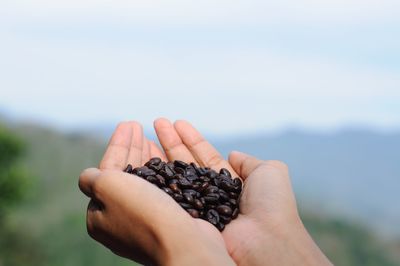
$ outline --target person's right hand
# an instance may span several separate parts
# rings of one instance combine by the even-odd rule
[[[214,147],[203,138],[200,133],[187,122],[178,120],[174,125],[165,119],[157,119],[154,124],[157,135],[169,160],[180,160],[188,162],[194,162],[204,167],[210,167],[217,171],[222,168],[227,168],[231,172],[233,177],[239,176],[245,181],[240,201],[240,212],[239,217],[226,226],[222,234],[227,248],[230,255],[238,265],[330,265],[329,261],[319,249],[309,235],[302,223],[297,210],[296,201],[292,190],[287,166],[283,163],[278,161],[263,161],[239,152],[231,152],[228,162],[224,160]]]

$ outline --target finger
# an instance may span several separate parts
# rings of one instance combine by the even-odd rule
[[[158,145],[153,141],[150,141],[150,158],[157,157],[161,158],[162,161],[166,161],[167,160],[165,156]]]
[[[144,165],[148,160],[149,162],[150,156],[150,144],[146,137],[144,137],[143,140],[143,146],[141,160],[141,165]]]
[[[256,168],[265,163],[265,162],[254,157],[241,152],[235,151],[234,151],[230,153],[229,158],[229,162],[230,164],[233,168],[239,175],[244,181]]]
[[[122,170],[126,167],[129,152],[132,138],[132,126],[127,122],[123,122],[118,125],[111,138],[99,167],[101,169],[115,169]]]
[[[165,152],[167,157],[169,161],[177,160],[181,160],[187,162],[196,162],[195,158],[192,155],[188,148],[183,144],[181,139],[177,133],[174,127],[169,120],[163,118],[159,118],[154,123],[154,127],[159,140]]]
[[[220,170],[221,168],[225,168],[229,170],[233,176],[237,176],[237,173],[214,147],[202,137],[202,136],[191,124],[185,121],[181,120],[180,121],[176,121],[174,125],[177,132],[180,137],[185,145],[189,150],[192,154],[198,163],[202,166],[206,166],[214,169],[215,170]]]
[[[101,172],[99,169],[95,168],[88,168],[81,173],[79,179],[79,187],[82,192],[87,196],[93,198],[94,196],[93,189],[93,185],[95,181],[99,176]]]
[[[125,166],[129,163],[130,164],[134,167],[138,167],[141,166],[142,155],[143,145],[144,136],[143,135],[143,129],[141,125],[139,123],[135,122],[129,122],[131,127],[132,127],[132,137],[127,162]]]

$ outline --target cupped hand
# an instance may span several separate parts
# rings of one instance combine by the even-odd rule
[[[138,177],[122,171],[128,163],[138,167],[153,157],[166,158],[154,142],[150,142],[143,134],[142,126],[135,122],[125,122],[118,125],[110,141],[103,158],[98,168],[90,168],[83,171],[80,176],[79,187],[90,199],[87,211],[87,227],[89,235],[119,255],[146,264],[205,265],[220,265],[233,263],[227,253],[223,239],[217,230],[204,221],[195,220],[178,205],[172,198],[152,184]]]
[[[238,217],[226,226],[222,233],[228,252],[238,265],[297,265],[301,264],[316,265],[330,264],[329,262],[308,235],[299,217],[296,205],[296,201],[292,190],[287,166],[283,163],[278,161],[263,161],[239,152],[232,152],[227,162],[210,143],[206,141],[196,129],[186,121],[178,121],[173,124],[166,119],[162,118],[155,121],[154,126],[160,142],[169,160],[180,160],[188,162],[194,162],[204,167],[209,167],[218,171],[222,168],[227,168],[231,172],[233,177],[239,176],[245,181],[240,201],[240,213]],[[211,228],[207,231],[212,232]]]

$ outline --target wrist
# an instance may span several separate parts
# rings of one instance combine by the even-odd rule
[[[201,232],[192,220],[190,223],[174,227],[170,227],[166,230],[160,230],[158,237],[159,239],[159,248],[160,252],[157,255],[156,260],[156,264],[161,265],[236,265],[229,255],[224,245],[220,245],[213,239],[211,239]]]
[[[332,265],[315,243],[301,222],[300,218],[296,219],[292,219],[290,224],[281,222],[277,223],[270,223],[266,226],[265,224],[258,224],[254,226],[254,231],[257,232],[252,240],[247,243],[243,243],[242,250],[234,256],[235,262],[239,265]]]

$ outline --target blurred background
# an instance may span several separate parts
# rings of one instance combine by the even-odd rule
[[[86,233],[85,216],[87,200],[78,190],[77,179],[82,169],[98,164],[114,126],[121,120],[137,120],[144,125],[148,137],[154,139],[151,121],[160,116],[191,121],[225,156],[232,150],[240,150],[267,159],[281,159],[289,164],[294,188],[305,225],[324,252],[336,265],[400,265],[400,152],[400,2],[395,0],[275,1],[183,1],[179,0],[161,1],[23,0],[1,0],[0,5],[0,265],[131,265],[129,261],[119,258],[91,239]]]

